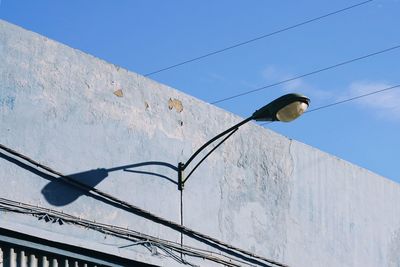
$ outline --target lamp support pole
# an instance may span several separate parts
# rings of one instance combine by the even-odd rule
[[[233,126],[221,133],[217,135],[208,141],[192,154],[192,156],[188,159],[186,163],[179,162],[178,165],[178,189],[182,191],[185,183],[194,171],[211,153],[234,133],[235,133],[238,128],[244,124],[254,119],[254,118],[255,117],[251,116]],[[215,141],[224,136],[226,135],[230,134],[227,136],[208,153],[202,158],[199,162],[185,178],[184,174],[184,171],[191,162],[196,158],[198,154]]]

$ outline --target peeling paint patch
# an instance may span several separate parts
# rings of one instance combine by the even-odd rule
[[[183,106],[181,101],[177,99],[172,99],[170,98],[168,102],[168,107],[170,110],[175,109],[178,113],[179,111],[179,113],[183,111]]]
[[[116,95],[118,97],[123,97],[123,93],[122,89],[121,89],[114,91],[114,95]]]

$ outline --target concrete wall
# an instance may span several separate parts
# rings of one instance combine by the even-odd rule
[[[59,171],[173,222],[180,223],[180,192],[176,189],[177,173],[175,167],[179,161],[185,161],[199,146],[219,132],[241,120],[236,116],[171,88],[0,20],[0,137],[1,143]],[[398,184],[323,152],[250,123],[245,126],[203,163],[187,183],[183,195],[183,220],[185,226],[261,256],[292,266],[400,266],[400,188]],[[12,161],[11,156],[3,152],[0,162],[0,197],[65,212],[86,219],[129,228],[146,234],[179,243],[181,233],[163,225],[82,194],[48,179]],[[41,235],[51,239],[111,252],[129,258],[166,266],[181,265],[170,258],[155,254],[139,246],[121,247],[130,243],[124,240],[98,233],[71,225],[60,226],[39,221],[31,216],[0,211],[0,227]],[[215,251],[217,250],[209,245],[184,235],[184,244]],[[214,263],[186,256],[187,261],[203,266],[219,266]]]

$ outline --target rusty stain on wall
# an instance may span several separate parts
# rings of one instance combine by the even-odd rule
[[[114,95],[118,96],[119,97],[123,97],[123,92],[120,88],[118,91],[117,89],[114,93]]]
[[[175,109],[178,113],[179,111],[179,113],[183,111],[183,106],[181,101],[177,99],[172,99],[170,98],[168,102],[168,107],[170,110]]]

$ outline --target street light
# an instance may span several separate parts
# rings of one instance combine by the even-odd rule
[[[292,94],[287,94],[278,98],[261,108],[255,111],[251,116],[228,129],[211,139],[202,146],[188,159],[186,163],[180,162],[178,164],[178,189],[182,191],[185,183],[188,179],[202,162],[226,140],[234,133],[237,131],[240,126],[252,120],[261,121],[276,121],[289,122],[299,117],[305,112],[309,105],[310,99],[302,95],[291,93]],[[184,177],[184,171],[197,155],[204,149],[212,143],[225,135],[227,135],[219,143],[202,158],[186,177]]]

